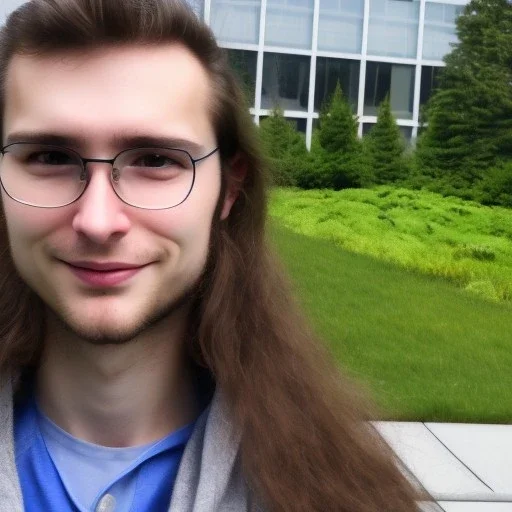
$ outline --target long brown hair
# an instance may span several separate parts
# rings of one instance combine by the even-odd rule
[[[229,164],[236,155],[245,161],[247,172],[240,194],[227,221],[214,220],[209,261],[191,321],[190,348],[197,362],[208,368],[216,384],[226,395],[234,419],[242,430],[241,454],[247,480],[268,510],[308,512],[410,512],[417,509],[415,502],[419,497],[398,468],[391,453],[367,421],[369,417],[352,385],[342,377],[320,342],[315,339],[293,301],[279,264],[270,252],[265,237],[267,179],[255,131],[240,89],[230,70],[224,50],[219,48],[210,30],[179,0],[32,0],[13,13],[0,34],[0,102],[3,109],[5,73],[14,54],[44,54],[75,49],[84,51],[108,45],[181,42],[202,62],[212,82],[211,116],[220,149],[224,186],[229,178]],[[0,222],[0,369],[12,371],[37,365],[42,340],[43,318],[41,304],[16,273],[9,251],[4,218]]]

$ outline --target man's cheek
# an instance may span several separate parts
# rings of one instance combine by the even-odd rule
[[[12,240],[24,240],[28,243],[44,237],[53,232],[62,222],[66,215],[62,209],[43,209],[15,203],[11,199],[4,209],[9,237]]]

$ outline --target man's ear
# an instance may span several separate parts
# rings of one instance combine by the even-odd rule
[[[232,158],[229,164],[226,191],[220,217],[223,221],[229,216],[232,206],[238,197],[247,174],[247,160],[244,154],[238,153]]]

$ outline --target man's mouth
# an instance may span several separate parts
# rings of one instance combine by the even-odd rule
[[[114,287],[124,283],[133,277],[149,264],[137,264],[128,262],[106,261],[102,262],[98,261],[64,261],[72,273],[81,281],[89,286],[97,288]]]

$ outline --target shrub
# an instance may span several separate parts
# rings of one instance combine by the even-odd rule
[[[285,119],[282,110],[277,108],[272,111],[270,116],[262,121],[259,130],[261,140],[269,165],[273,183],[280,186],[294,186],[297,182],[297,176],[301,174],[303,165],[307,167],[308,154],[303,136],[298,132],[289,121]]]
[[[477,188],[477,199],[484,204],[512,207],[512,162],[490,169],[486,172],[483,179]]]
[[[357,121],[353,114],[349,104],[343,95],[338,82],[330,100],[323,107],[320,114],[320,127],[315,137],[316,139],[311,149],[311,159],[312,171],[315,176],[312,180],[324,187],[339,189],[365,186],[368,182],[368,167],[366,166],[361,143],[357,135]]]
[[[377,122],[372,128],[369,134],[364,138],[365,150],[371,170],[371,175],[372,181],[377,184],[383,184],[392,183],[403,180],[408,177],[408,172],[406,162],[404,156],[405,142],[395,119],[392,114],[388,96],[379,106]]]

